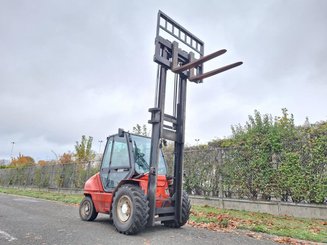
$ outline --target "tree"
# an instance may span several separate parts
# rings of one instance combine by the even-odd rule
[[[217,138],[219,139],[214,139],[208,142],[208,146],[210,147],[217,148],[225,148],[232,147],[235,143],[232,138],[227,138],[221,139]]]
[[[20,153],[19,152],[19,156],[17,158],[13,158],[10,164],[10,166],[17,167],[22,167],[32,165],[36,164],[35,163],[35,162],[33,158],[29,156],[25,156]]]
[[[85,135],[83,135],[80,143],[77,140],[75,147],[75,151],[76,151],[75,155],[76,157],[76,161],[79,163],[83,163],[88,162],[94,160],[95,157],[95,153],[92,149],[92,145],[93,137],[89,136],[87,139]]]
[[[74,163],[73,156],[74,158],[73,153],[69,152],[68,153],[64,153],[64,154],[60,156],[59,161],[60,164],[67,164]]]
[[[39,160],[37,164],[40,166],[43,166],[41,167],[48,165],[49,162],[44,160]]]
[[[327,195],[327,121],[324,122],[320,122],[313,124],[308,123],[301,127],[299,129],[301,133],[301,150],[300,166],[303,170],[303,174],[306,186],[302,190],[302,197],[311,203],[323,203]]]
[[[270,198],[274,191],[276,170],[271,160],[276,148],[275,144],[280,142],[275,142],[271,139],[275,137],[274,126],[274,122],[271,116],[267,114],[262,116],[259,111],[255,110],[254,116],[249,115],[249,119],[244,126],[239,125],[232,127],[233,136],[232,137],[232,148],[227,159],[224,168],[224,174],[232,182],[227,184],[230,186],[238,186],[238,191],[240,196],[247,196],[253,199],[257,199],[260,192],[265,200]]]
[[[147,127],[144,123],[142,126],[138,124],[137,125],[133,127],[133,131],[132,131],[133,133],[139,135],[148,136],[151,134],[148,131]]]
[[[228,154],[225,159],[225,163],[223,167],[223,172],[225,185],[231,186],[235,190],[242,196],[246,196],[255,199],[261,196],[264,199],[269,200],[272,196],[279,197],[284,201],[288,201],[291,198],[293,202],[300,202],[304,201],[312,203],[323,203],[327,195],[327,123],[323,122],[314,124],[310,124],[308,118],[304,126],[295,126],[293,115],[288,113],[287,109],[283,108],[281,116],[273,118],[267,114],[262,116],[258,111],[255,111],[254,116],[249,116],[249,119],[244,126],[239,125],[232,127],[233,135],[230,141],[226,141],[231,147]],[[220,146],[225,142],[215,141],[214,144]]]

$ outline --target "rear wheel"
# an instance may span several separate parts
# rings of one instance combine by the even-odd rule
[[[85,196],[83,200],[82,200],[80,204],[79,211],[80,216],[83,221],[92,221],[97,217],[98,213],[97,213],[92,200],[89,196]]]
[[[117,230],[121,233],[129,235],[131,234],[135,234],[144,229],[146,225],[149,214],[149,209],[148,202],[142,190],[138,186],[127,184],[120,187],[117,191],[114,197],[112,210],[112,214],[113,222]]]
[[[184,225],[185,225],[189,218],[191,206],[190,201],[188,195],[185,191],[183,191],[182,196],[182,218],[181,222],[175,220],[173,221],[164,221],[162,222],[164,225],[165,226],[173,228],[179,228]]]

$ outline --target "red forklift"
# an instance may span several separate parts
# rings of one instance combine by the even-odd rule
[[[118,134],[108,137],[99,172],[86,181],[84,189],[84,198],[80,204],[79,213],[82,220],[87,221],[93,221],[99,213],[109,214],[117,231],[126,235],[135,234],[141,231],[147,226],[153,226],[157,221],[168,227],[178,228],[186,224],[189,218],[191,206],[188,195],[183,189],[183,163],[185,132],[186,91],[187,81],[201,84],[203,79],[236,67],[243,63],[238,62],[207,72],[203,74],[203,63],[225,53],[225,48],[204,57],[204,42],[162,12],[158,11],[154,61],[158,64],[158,72],[155,96],[155,107],[149,109],[151,116],[149,123],[153,125],[151,138],[133,134],[119,129]],[[167,71],[173,72],[175,76],[173,83],[174,87],[173,98],[173,114],[165,114]],[[173,142],[174,147],[173,176],[168,176],[167,167],[162,151],[162,147],[167,144],[167,140]],[[179,44],[186,48],[190,51],[179,48]]]

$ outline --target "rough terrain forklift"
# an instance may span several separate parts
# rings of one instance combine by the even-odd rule
[[[136,234],[147,226],[153,226],[156,222],[160,222],[166,226],[178,228],[184,225],[188,220],[191,207],[189,197],[183,189],[183,162],[185,131],[186,92],[187,80],[197,83],[201,83],[203,79],[241,65],[242,62],[231,64],[203,74],[203,63],[225,53],[226,49],[220,50],[204,57],[204,43],[198,38],[165,14],[160,11],[158,13],[154,60],[158,65],[158,72],[155,97],[155,107],[148,110],[151,114],[152,133],[151,138],[132,134],[119,128],[118,134],[108,137],[101,164],[100,171],[85,182],[84,192],[85,196],[80,205],[79,211],[81,219],[85,221],[93,221],[100,212],[111,215],[116,230],[124,234]],[[175,75],[173,94],[173,111],[172,115],[165,113],[167,73],[170,69]],[[168,176],[166,163],[162,151],[162,146],[166,144],[167,140],[172,141],[174,146],[173,176]],[[187,52],[179,47],[179,43],[191,51]],[[170,40],[166,39],[162,35],[168,36]]]

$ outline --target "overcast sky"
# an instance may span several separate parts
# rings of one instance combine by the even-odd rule
[[[194,1],[127,1],[55,0],[51,1],[37,0],[0,0],[0,159],[9,159],[14,141],[13,157],[20,153],[31,156],[37,160],[49,160],[68,151],[73,151],[75,142],[85,135],[94,136],[94,151],[99,151],[99,140],[105,140],[108,135],[116,133],[119,126],[130,131],[135,124],[146,124],[150,116],[148,108],[153,107],[157,64],[153,63],[154,45],[157,13],[159,8],[204,41],[206,54],[224,48],[228,50],[226,54],[207,65],[207,69],[242,60],[244,64],[238,68],[205,80],[203,84],[189,83],[188,90],[186,129],[187,144],[196,144],[195,139],[200,139],[200,144],[216,138],[223,138],[231,135],[230,125],[245,123],[249,114],[253,114],[254,110],[278,116],[284,107],[294,114],[296,124],[303,124],[307,115],[312,123],[327,119],[327,1],[320,0]]]

